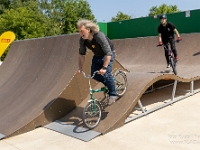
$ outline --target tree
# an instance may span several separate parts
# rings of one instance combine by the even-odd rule
[[[111,21],[113,22],[118,21],[125,20],[132,19],[132,17],[128,15],[123,13],[120,11],[119,11],[116,16],[117,17],[112,17]]]
[[[0,14],[2,14],[3,13],[5,9],[9,9],[10,7],[10,2],[11,4],[10,0],[0,0]]]
[[[0,33],[2,33],[5,31],[9,30],[13,31],[16,35],[16,38],[19,40],[31,38],[43,37],[47,35],[48,24],[48,20],[45,15],[44,15],[39,12],[33,11],[32,9],[25,7],[19,7],[19,8],[7,10],[1,15],[0,20]]]
[[[42,0],[41,3],[41,8],[45,13],[51,20],[53,25],[59,26],[59,27],[62,31],[63,34],[65,34],[77,32],[77,24],[76,26],[77,21],[81,18],[83,18],[95,21],[95,18],[91,11],[89,3],[85,0]]]
[[[4,10],[12,8],[15,8],[23,6],[26,7],[29,2],[38,2],[38,0],[0,0],[0,14],[4,13]]]
[[[150,9],[150,14],[149,12],[148,16],[153,16],[163,14],[173,13],[176,12],[180,12],[180,11],[176,5],[171,5],[167,6],[166,4],[162,4],[162,5],[158,7],[156,6],[152,6]]]
[[[77,24],[76,26],[77,21],[81,18],[83,18],[91,20],[96,21],[94,16],[91,11],[89,3],[85,0],[0,0],[0,12],[4,13],[6,9],[7,10],[20,8],[22,7],[27,8],[31,8],[28,10],[32,10],[33,15],[35,11],[37,15],[39,13],[46,15],[47,18],[45,18],[46,23],[48,23],[46,29],[46,36],[47,36],[72,33],[77,32]]]
[[[13,31],[16,35],[16,39],[20,40],[32,38],[42,37],[55,35],[72,33],[77,32],[77,27],[76,22],[81,18],[89,19],[95,21],[95,18],[91,11],[90,6],[87,1],[83,0],[0,0],[0,34],[8,30]],[[5,57],[7,50],[2,58]]]
[[[76,24],[78,20],[82,18],[91,20],[96,21],[94,16],[91,11],[90,6],[87,1],[83,0],[74,0],[76,1],[72,1],[67,5],[65,6],[68,6],[63,8],[64,12],[64,21],[63,32],[66,33],[72,33],[77,32],[77,24]]]
[[[7,6],[8,7],[4,7],[3,12],[0,16],[0,33],[2,33],[8,30],[9,30],[13,31],[16,35],[17,39],[20,40],[30,38],[42,37],[47,35],[49,34],[48,29],[49,20],[48,19],[46,15],[44,15],[42,11],[38,9],[39,3],[37,0],[10,0],[8,6],[7,3],[2,3],[3,6]],[[4,0],[0,0],[1,3]]]
[[[29,0],[23,2],[23,4],[21,0],[12,0],[8,1],[4,0],[0,0],[1,11],[0,18],[0,35],[4,32],[9,30],[14,32],[16,35],[16,39],[20,40],[30,38],[42,37],[46,35],[46,31],[47,27],[46,25],[48,21],[48,18],[39,11],[38,10],[38,2],[33,0]],[[1,58],[1,60],[5,60],[3,59],[5,58],[9,48],[7,48],[7,49]]]

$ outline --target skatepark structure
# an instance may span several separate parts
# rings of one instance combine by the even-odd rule
[[[121,126],[125,123],[151,112],[173,103],[180,99],[198,92],[200,85],[199,79],[200,75],[199,67],[200,61],[200,49],[199,51],[200,44],[197,40],[200,39],[200,33],[195,33],[191,34],[182,34],[182,41],[176,45],[178,51],[179,61],[177,66],[178,76],[174,75],[170,68],[166,70],[166,63],[164,55],[164,51],[162,47],[156,47],[157,41],[157,37],[151,37],[113,40],[117,54],[116,60],[113,67],[113,72],[118,69],[122,69],[126,72],[128,80],[128,88],[126,94],[111,106],[105,108],[100,124],[95,129],[91,130],[86,129],[82,123],[82,111],[87,102],[89,96],[88,81],[81,74],[77,74],[78,64],[78,54],[79,44],[78,46],[79,35],[75,34],[52,37],[33,39],[13,42],[6,58],[0,68],[0,108],[0,139],[24,133],[42,126],[87,141],[98,135],[107,133]],[[150,99],[158,99],[164,97],[155,94],[154,98],[149,98],[147,93],[172,84],[171,93],[168,98],[170,101],[161,106],[150,110],[146,110],[145,106],[151,103]],[[84,67],[85,72],[89,75],[92,54],[89,50]],[[143,112],[135,116],[128,116],[134,111],[137,106]],[[103,84],[93,81],[93,87],[99,87]],[[103,95],[99,94],[97,99],[104,99]],[[183,91],[176,93],[178,87]],[[181,98],[176,97],[182,95]]]

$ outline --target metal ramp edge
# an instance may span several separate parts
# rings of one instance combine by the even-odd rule
[[[67,135],[81,140],[87,142],[93,139],[101,134],[101,133],[81,127],[69,124],[67,124],[64,122],[62,122],[57,120],[45,126],[44,127],[51,130],[61,133],[65,135]]]
[[[4,138],[6,136],[0,133],[0,140]]]

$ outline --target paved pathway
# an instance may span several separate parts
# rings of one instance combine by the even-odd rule
[[[164,108],[148,115],[148,116],[140,118],[127,124],[122,127],[117,129],[102,136],[97,137],[89,142],[84,142],[74,138],[67,136],[61,134],[44,128],[39,128],[27,133],[17,136],[5,139],[0,141],[0,150],[95,150],[111,150],[109,149],[118,150],[174,150],[200,150],[200,108],[199,110],[200,102],[200,93],[198,93],[193,96],[182,100],[170,106]]]

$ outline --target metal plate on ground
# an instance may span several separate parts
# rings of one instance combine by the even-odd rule
[[[73,125],[67,124],[64,122],[57,121],[53,122],[43,127],[59,132],[60,133],[74,137],[84,141],[87,142],[96,137],[100,135],[101,133],[91,130],[90,130],[86,128],[80,127]]]
[[[6,136],[0,133],[0,139],[2,139]]]

